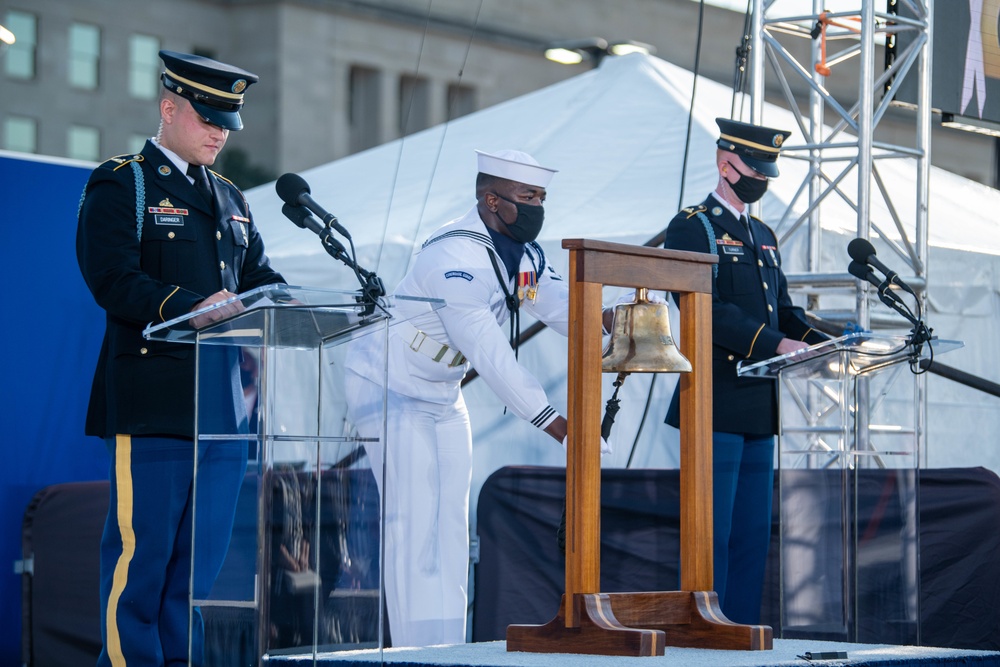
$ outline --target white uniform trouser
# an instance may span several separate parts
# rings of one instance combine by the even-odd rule
[[[428,402],[388,391],[387,402],[387,433],[384,489],[381,477],[382,449],[379,442],[365,445],[379,488],[385,515],[385,552],[384,575],[390,634],[393,646],[418,646],[465,643],[466,631],[469,542],[468,514],[472,467],[471,427],[463,396],[450,406]],[[380,431],[382,387],[349,371],[346,375],[349,416],[363,438],[379,438]]]

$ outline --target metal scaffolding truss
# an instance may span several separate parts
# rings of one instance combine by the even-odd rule
[[[770,219],[782,245],[793,237],[808,250],[805,273],[787,275],[790,288],[809,295],[809,309],[832,320],[856,322],[861,328],[872,329],[870,285],[848,274],[845,248],[822,248],[821,220],[824,212],[841,220],[848,210],[856,214],[855,236],[874,242],[884,263],[894,265],[917,293],[921,312],[926,302],[930,157],[932,0],[878,0],[882,11],[875,11],[876,0],[753,0],[750,84],[751,121],[761,122],[765,90],[780,91],[798,126],[793,138],[782,147],[783,159],[798,160],[809,168],[785,170],[803,175],[779,220]],[[916,77],[916,104],[912,105],[912,121],[900,123],[898,111],[891,130],[880,132],[880,126],[890,110],[893,92],[909,77]],[[924,375],[913,375],[913,434],[917,452],[925,452],[926,388]],[[860,427],[852,446],[858,451],[879,452],[892,447],[885,438]],[[827,406],[819,400],[798,406],[809,429],[821,428]],[[876,313],[877,322],[898,329],[901,322],[880,306]],[[797,445],[807,450],[823,451],[815,432]],[[876,67],[876,51],[898,44],[882,67]],[[857,414],[857,424],[868,425],[871,414]],[[838,304],[839,308],[822,307],[821,300]],[[773,77],[777,84],[765,87],[765,77]],[[812,13],[801,13],[804,5],[812,5]],[[863,381],[860,391],[866,394],[869,388]],[[824,11],[834,4],[838,11]],[[868,411],[863,402],[856,409]]]
[[[931,31],[933,0],[879,0],[884,11],[875,11],[876,0],[754,0],[751,27],[751,121],[761,122],[765,90],[779,89],[798,126],[792,141],[782,147],[783,160],[799,160],[809,168],[786,171],[804,175],[780,220],[772,220],[780,244],[807,239],[806,273],[788,276],[789,285],[810,295],[809,309],[835,319],[852,320],[864,329],[871,329],[870,285],[845,272],[847,253],[842,249],[822,249],[821,218],[827,209],[842,221],[847,210],[856,213],[856,235],[887,251],[881,261],[897,266],[919,295],[921,313],[926,299],[930,157]],[[825,544],[795,542],[799,535],[810,535],[816,521],[790,510],[795,468],[890,468],[900,481],[897,501],[914,517],[916,504],[913,480],[925,448],[927,411],[925,375],[911,373],[912,383],[905,380],[906,366],[901,364],[878,376],[839,372],[835,382],[823,384],[821,373],[804,378],[799,388],[782,381],[782,429],[778,444],[781,502],[781,633],[822,629],[842,632],[844,640],[856,642],[871,618],[893,618],[900,643],[919,643],[918,532],[913,522],[887,550],[891,561],[899,560],[898,588],[883,587],[876,596],[863,594],[867,579],[860,565],[873,557],[861,552],[866,541],[857,539],[858,509],[852,502],[852,476],[840,475],[827,489],[836,502],[831,525],[841,525],[840,537]],[[901,145],[902,132],[879,131],[891,107],[893,89],[909,76],[918,78],[912,139]],[[803,606],[798,584],[822,579],[810,562],[835,562],[842,557],[840,586]],[[907,32],[891,63],[876,69],[876,48],[893,42]],[[819,308],[821,297],[846,305],[834,316]],[[887,607],[869,606],[872,599],[892,602]],[[777,84],[765,89],[765,77],[775,77]],[[827,616],[815,616],[815,609],[832,610]],[[857,81],[856,93],[844,81]],[[854,313],[846,306],[854,295]],[[812,13],[800,13],[811,3]],[[834,4],[839,11],[823,11]],[[807,53],[808,65],[799,61]]]
[[[930,46],[933,0],[881,0],[885,11],[875,11],[875,0],[839,2],[853,7],[833,13],[822,8],[838,2],[813,0],[812,13],[800,14],[805,3],[800,0],[754,0],[751,27],[751,122],[761,122],[766,77],[773,77],[798,125],[797,139],[783,146],[782,156],[808,163],[806,174],[780,220],[770,220],[782,242],[804,227],[808,230],[808,273],[788,275],[791,287],[837,288],[845,294],[855,292],[855,320],[861,327],[870,328],[869,285],[858,285],[842,264],[835,268],[821,248],[820,220],[825,207],[833,202],[845,203],[857,213],[857,237],[875,241],[880,250],[889,250],[900,258],[887,260],[901,267],[900,273],[922,295],[926,282],[928,187],[930,160]],[[907,77],[917,77],[917,100],[912,140],[906,145],[879,140],[879,129],[893,98],[885,91]],[[899,36],[907,37],[889,67],[876,67],[876,47],[894,44]],[[834,95],[826,84],[831,75],[858,82],[856,93]],[[906,214],[899,214],[900,182],[908,184]],[[881,166],[894,160],[891,192]],[[804,65],[796,55],[808,52],[811,62]],[[898,127],[892,138],[899,141]],[[900,179],[899,169],[907,171]]]

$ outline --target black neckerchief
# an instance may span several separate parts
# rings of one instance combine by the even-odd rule
[[[507,283],[518,275],[521,260],[525,252],[525,245],[487,226],[488,232],[493,242],[495,252],[487,249],[497,277],[505,296],[505,304],[510,314],[510,344],[515,353],[515,358],[518,359],[518,344],[520,335],[519,312],[520,301],[516,294],[508,289]],[[497,259],[498,255],[506,268],[506,277],[501,271]]]
[[[521,262],[525,252],[525,244],[519,242],[491,228],[486,227],[497,253],[502,261],[507,271],[509,278],[513,279],[518,275]]]
[[[496,275],[505,296],[505,304],[510,314],[510,344],[515,353],[515,359],[518,359],[518,343],[520,334],[519,319],[519,300],[516,294],[512,292],[508,289],[507,284],[509,278],[505,277],[501,271],[497,257],[497,253],[493,250],[487,247],[487,251],[490,258]]]

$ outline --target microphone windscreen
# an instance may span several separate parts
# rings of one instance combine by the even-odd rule
[[[300,176],[294,173],[287,173],[279,177],[275,185],[276,192],[284,202],[297,206],[299,197],[303,192],[310,193],[310,188],[304,179]]]
[[[869,257],[876,254],[874,246],[868,241],[862,238],[856,238],[849,243],[848,248],[849,256],[854,260],[866,264]]]
[[[304,217],[309,213],[300,207],[285,203],[282,208],[282,213],[295,224],[301,228],[305,228]]]
[[[853,261],[848,265],[848,270],[852,275],[861,280],[867,280],[867,276],[871,272],[868,266],[861,262]]]

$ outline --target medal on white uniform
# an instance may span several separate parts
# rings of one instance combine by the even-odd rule
[[[533,304],[537,297],[538,288],[537,283],[536,272],[532,270],[519,273],[517,279],[517,292],[519,300],[523,301],[526,294]]]

